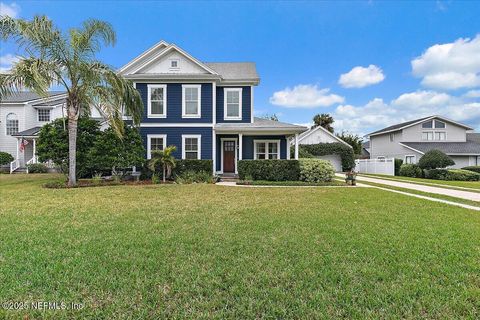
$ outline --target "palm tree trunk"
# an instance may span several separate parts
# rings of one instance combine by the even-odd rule
[[[68,128],[69,150],[69,164],[68,185],[69,187],[73,187],[77,185],[76,176],[76,152],[77,132],[78,120],[75,116],[73,117],[69,117],[68,122]]]
[[[165,184],[166,180],[166,176],[165,178],[166,174],[166,169],[164,164],[163,167],[163,181]]]

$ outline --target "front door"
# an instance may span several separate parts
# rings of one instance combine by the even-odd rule
[[[223,144],[223,172],[226,173],[234,173],[235,171],[235,146],[236,142],[234,141],[224,141]]]

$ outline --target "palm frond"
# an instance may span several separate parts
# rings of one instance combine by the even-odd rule
[[[75,28],[70,30],[70,39],[71,45],[74,51],[75,55],[85,57],[93,54],[99,51],[102,45],[113,46],[116,42],[116,35],[110,23],[94,19],[85,20],[81,29]]]

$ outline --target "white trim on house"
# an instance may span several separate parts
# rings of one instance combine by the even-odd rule
[[[224,88],[224,120],[242,120],[242,95],[243,89],[241,88]],[[239,115],[237,116],[227,116],[227,98],[228,92],[238,92],[239,94]]]
[[[159,41],[161,42],[156,43],[156,44],[145,51],[126,64],[117,71],[120,73],[122,73],[127,69],[133,65],[138,62],[152,52],[156,50],[161,46],[167,47],[168,45],[168,43],[163,40]]]
[[[416,157],[416,155],[410,154],[406,154],[404,157],[404,163],[407,164],[415,164],[417,162]],[[407,161],[407,157],[413,157],[413,158],[412,162],[408,163]]]
[[[145,123],[140,123],[140,127],[214,127],[213,123],[157,123],[159,122],[153,123],[147,123],[143,122]]]
[[[254,121],[254,86],[250,86],[251,88],[250,94],[251,100],[251,123],[255,122]]]
[[[224,167],[223,162],[224,164],[224,141],[235,141],[235,150],[234,154],[235,158],[234,163],[234,171],[236,175],[238,173],[237,168],[237,163],[238,159],[237,154],[238,142],[238,138],[221,138],[221,164],[220,173],[223,174],[224,172]]]
[[[185,139],[190,138],[197,138],[197,159],[200,160],[201,158],[201,135],[197,134],[184,134],[186,135],[182,135],[182,159],[186,159],[185,140]],[[193,151],[188,151],[191,152]]]
[[[151,139],[154,138],[162,138],[163,140],[163,147],[164,149],[167,145],[167,135],[165,134],[147,134],[147,159],[151,159]]]
[[[326,129],[321,126],[318,126],[305,132],[301,134],[300,133],[299,140],[298,138],[299,143],[304,139],[309,136],[315,132],[319,130],[323,131],[323,132],[332,137],[339,142],[344,144],[351,148],[353,147],[347,143],[330,132]]]
[[[265,143],[265,160],[269,159],[269,154],[270,154],[268,150],[268,144],[272,143],[276,143],[277,145],[277,159],[281,159],[281,148],[280,150],[281,145],[280,140],[274,139],[262,139],[260,140],[254,139],[253,144],[254,152],[254,160],[257,160],[257,146],[256,148],[257,143]]]
[[[201,85],[189,84],[183,84],[182,87],[182,118],[201,118]],[[186,99],[185,95],[187,87],[188,88],[194,88],[198,89],[197,106],[197,113],[195,114],[187,114],[186,111]]]
[[[147,117],[150,118],[166,118],[167,116],[167,85],[163,84],[148,84],[147,87]],[[155,89],[157,88],[162,88],[163,90],[163,114],[152,114],[151,109],[151,89]]]

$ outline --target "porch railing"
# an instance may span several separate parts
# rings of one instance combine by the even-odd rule
[[[16,170],[20,167],[20,160],[16,159],[11,162],[10,163],[10,174]]]
[[[37,163],[36,157],[35,156],[33,157],[29,160],[26,163],[26,172],[29,173],[29,168],[27,167],[31,164],[33,164]]]

